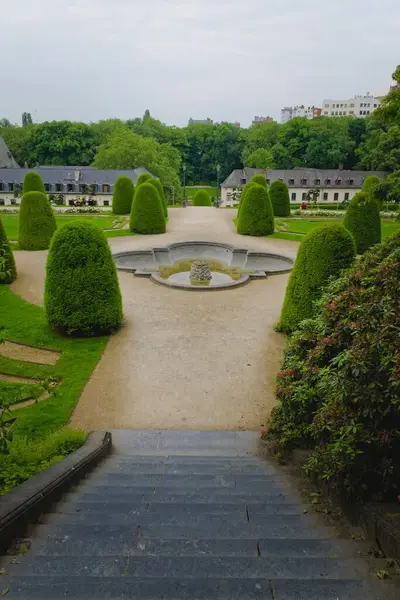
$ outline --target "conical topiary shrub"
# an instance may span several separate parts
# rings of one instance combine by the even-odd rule
[[[365,193],[372,199],[376,201],[378,205],[378,209],[380,210],[382,206],[382,199],[378,196],[376,192],[376,188],[382,183],[382,179],[376,175],[372,175],[365,178],[363,183],[361,191]]]
[[[123,322],[122,302],[115,265],[105,236],[101,229],[90,223],[84,222],[68,223],[58,230],[52,241],[47,260],[44,304],[46,317],[50,326],[69,335],[91,336],[107,334],[118,329]]]
[[[204,190],[199,189],[195,194],[193,198],[192,205],[193,206],[212,206],[211,199],[208,193]]]
[[[20,250],[43,250],[49,247],[51,238],[56,230],[56,223],[53,212],[46,194],[36,191],[32,191],[22,195],[19,217],[19,234],[18,239]]]
[[[312,316],[313,312],[313,303],[321,296],[324,286],[331,276],[339,276],[340,272],[352,264],[356,253],[354,240],[350,233],[340,224],[328,224],[317,228],[307,234],[298,251],[297,258],[289,279],[284,302],[277,330],[290,333],[296,329],[301,321]]]
[[[256,236],[270,235],[274,230],[274,217],[271,203],[267,189],[259,184],[253,183],[244,197],[238,218],[237,225],[237,231],[239,234]]]
[[[40,192],[45,193],[45,189],[43,181],[40,175],[36,172],[27,172],[24,178],[23,185],[23,194],[33,191],[37,191]]]
[[[290,204],[289,191],[288,186],[282,180],[277,180],[272,183],[270,187],[269,192],[274,214],[277,217],[285,217],[290,216]]]
[[[139,175],[136,186],[138,186],[146,182],[151,179],[152,179],[152,175],[151,175],[148,173],[141,173],[143,174]]]
[[[112,202],[112,213],[119,215],[123,215],[130,214],[134,193],[134,186],[132,181],[130,177],[126,176],[121,176],[116,179],[114,186],[114,190]]]
[[[245,197],[251,187],[251,186],[255,185],[255,182],[251,181],[249,181],[243,188],[240,196],[238,210],[237,217],[237,221],[238,221],[240,213],[241,207],[243,203]]]
[[[265,176],[261,174],[256,174],[251,178],[251,182],[253,182],[268,188],[268,185]]]
[[[156,188],[159,194],[162,204],[165,218],[168,218],[168,211],[167,202],[163,187],[160,181],[156,179],[152,178],[147,181],[150,183]]]
[[[378,206],[377,202],[365,192],[360,192],[353,197],[345,213],[343,224],[350,232],[353,236],[355,241],[357,253],[362,254],[369,248],[381,241],[381,224]]]
[[[130,228],[132,232],[143,234],[158,234],[165,233],[166,227],[164,212],[161,199],[157,190],[149,181],[136,187],[135,197],[132,206],[130,220]]]
[[[14,258],[13,253],[8,241],[7,235],[0,216],[0,284],[8,284],[12,282],[16,279],[16,267]]]

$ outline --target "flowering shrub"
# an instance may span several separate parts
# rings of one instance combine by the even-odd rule
[[[330,481],[334,489],[364,498],[396,498],[400,484],[400,344],[400,231],[372,248],[341,277],[330,283],[319,303],[316,319],[304,321],[290,339],[286,349],[282,368],[277,379],[277,395],[279,403],[272,413],[264,437],[278,442],[289,449],[298,446],[314,449],[308,464],[308,471]]]
[[[335,210],[309,210],[305,211],[300,209],[296,209],[291,211],[291,215],[296,216],[313,217],[343,218],[343,211]],[[399,216],[399,212],[393,212],[381,211],[379,216],[383,219],[395,219]]]

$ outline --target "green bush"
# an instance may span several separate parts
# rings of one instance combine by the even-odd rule
[[[143,174],[139,175],[136,186],[138,186],[144,183],[153,178],[149,173],[141,173]]]
[[[5,494],[17,485],[25,481],[37,473],[42,471],[63,458],[83,445],[87,438],[87,434],[83,431],[64,428],[49,435],[43,440],[31,440],[21,437],[15,437],[9,447],[9,454],[0,454],[0,496]]]
[[[193,197],[192,206],[212,206],[211,199],[208,193],[204,190],[198,190]]]
[[[283,306],[277,330],[289,333],[293,332],[299,326],[300,322],[312,316],[314,303],[321,295],[324,287],[330,277],[338,277],[342,270],[352,265],[355,255],[355,245],[352,235],[340,224],[328,224],[317,228],[307,234],[299,248],[295,264],[290,276]]]
[[[343,224],[350,232],[353,236],[355,240],[357,253],[362,254],[369,248],[381,241],[381,224],[378,206],[376,201],[369,196],[364,192],[360,192],[355,195],[350,202],[345,214]]]
[[[67,223],[59,229],[52,240],[47,261],[45,288],[45,312],[49,325],[69,335],[89,336],[102,335],[115,331],[121,326],[123,319],[121,298],[115,265],[104,232],[89,222]]]
[[[399,371],[400,365],[399,344],[400,316],[398,291],[400,287],[400,231],[372,248],[356,260],[354,266],[330,283],[319,301],[315,318],[303,322],[288,342],[281,370],[277,378],[278,405],[274,408],[263,436],[289,449],[296,447],[315,448],[307,467],[309,472],[328,481],[337,492],[349,494],[354,498],[395,500],[400,488],[400,418]]]
[[[256,183],[252,183],[251,187],[247,191],[243,200],[237,222],[237,233],[244,235],[263,236],[274,232],[274,220],[272,207],[267,188]]]
[[[114,186],[114,190],[112,202],[112,213],[120,215],[125,215],[130,214],[134,193],[134,186],[132,181],[130,177],[126,176],[121,176],[116,179]]]
[[[40,192],[45,193],[45,189],[43,181],[40,175],[36,172],[27,172],[24,178],[23,185],[23,194],[25,194],[32,191],[36,191]]]
[[[23,194],[21,201],[19,219],[19,232],[18,241],[20,249],[25,250],[43,250],[48,248],[52,237],[57,227],[53,212],[46,194],[36,191],[32,191]]]
[[[284,182],[280,180],[275,180],[271,185],[269,191],[270,196],[274,214],[274,216],[279,217],[285,217],[290,216],[290,204],[289,191],[288,187]]]
[[[137,186],[130,218],[130,228],[132,232],[143,234],[158,234],[165,233],[166,227],[164,212],[161,199],[157,190],[149,181]]]
[[[152,178],[147,181],[150,183],[156,188],[159,194],[162,204],[165,218],[167,219],[168,217],[168,212],[167,201],[162,184],[161,184],[160,180],[159,180]]]
[[[367,194],[369,197],[377,202],[379,210],[381,210],[383,202],[376,192],[377,189],[383,181],[379,176],[373,175],[366,177],[363,183],[361,191]]]
[[[237,217],[237,221],[238,221],[242,205],[245,197],[252,186],[256,184],[254,183],[256,182],[250,181],[243,187],[240,197],[238,208]]]
[[[256,183],[263,186],[268,189],[268,186],[267,181],[265,176],[261,174],[257,174],[253,176],[250,181],[254,183]]]
[[[0,284],[8,284],[12,282],[16,279],[16,267],[14,258],[13,253],[8,241],[6,233],[0,216]]]

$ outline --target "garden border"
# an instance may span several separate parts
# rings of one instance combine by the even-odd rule
[[[41,514],[47,511],[71,485],[79,480],[105,456],[110,452],[112,439],[110,432],[99,431],[89,434],[88,439],[83,446],[63,459],[19,485],[1,498],[0,519],[0,554],[4,553],[10,545],[13,539],[23,535],[27,526],[37,520]]]

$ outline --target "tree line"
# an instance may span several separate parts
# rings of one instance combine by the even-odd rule
[[[226,122],[189,125],[185,127],[166,125],[146,111],[143,117],[126,120],[110,119],[87,124],[82,122],[60,121],[33,123],[30,113],[24,113],[22,126],[13,125],[5,118],[0,120],[0,133],[20,165],[92,165],[99,168],[126,169],[144,166],[160,177],[167,189],[178,191],[182,177],[182,165],[186,164],[186,182],[198,184],[215,184],[219,165],[221,182],[234,169],[246,166],[264,169],[274,168],[289,169],[299,167],[336,168],[397,171],[400,167],[400,66],[392,76],[396,83],[379,108],[368,118],[341,117],[335,118],[321,117],[311,120],[296,117],[284,124],[273,122],[256,124],[249,128],[242,128]]]

